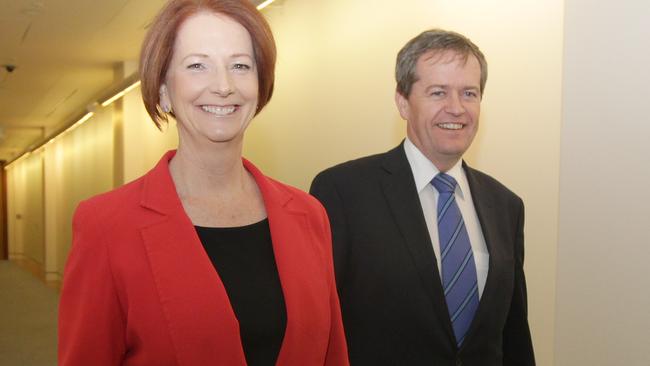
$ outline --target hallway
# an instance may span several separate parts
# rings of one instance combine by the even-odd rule
[[[56,365],[57,330],[57,311],[59,295],[56,289],[49,287],[41,280],[12,261],[2,260],[0,264],[0,366],[51,366]]]

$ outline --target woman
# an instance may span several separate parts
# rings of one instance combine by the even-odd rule
[[[264,176],[255,166],[241,157],[244,132],[251,120],[266,104],[273,93],[275,45],[267,22],[247,0],[171,0],[153,22],[143,44],[140,67],[143,98],[147,110],[158,126],[170,115],[176,117],[179,135],[179,150],[166,153],[154,169],[141,178],[118,189],[80,203],[73,220],[74,241],[65,272],[60,308],[59,365],[347,365],[347,354],[333,272],[329,225],[323,207],[309,195]]]

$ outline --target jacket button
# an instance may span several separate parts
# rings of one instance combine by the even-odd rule
[[[457,358],[456,361],[456,366],[462,366],[463,364],[462,360],[459,358]]]

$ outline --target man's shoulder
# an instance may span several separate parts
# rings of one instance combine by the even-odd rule
[[[473,191],[476,189],[487,190],[492,194],[498,197],[500,196],[506,198],[521,200],[519,196],[509,188],[494,177],[484,172],[468,166],[469,165],[464,164],[464,168],[469,182]]]
[[[304,191],[293,186],[282,182],[273,178],[266,176],[264,176],[267,182],[274,187],[277,192],[281,192],[291,197],[291,205],[298,205],[301,209],[305,209],[311,212],[322,212],[322,206],[319,201],[309,194]]]
[[[328,168],[319,173],[314,180],[315,181],[323,179],[339,181],[342,180],[346,181],[365,180],[374,178],[382,172],[388,161],[393,161],[399,159],[400,153],[403,155],[403,148],[401,144],[399,146],[386,152],[366,156],[347,161]],[[403,161],[406,163],[405,156]]]
[[[320,174],[331,176],[344,176],[358,174],[365,171],[375,169],[381,166],[381,163],[386,153],[381,153],[362,157],[347,161],[333,166],[322,171]]]

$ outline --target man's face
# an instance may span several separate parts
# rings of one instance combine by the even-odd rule
[[[469,147],[475,136],[478,129],[481,97],[480,90],[480,65],[475,56],[469,55],[465,63],[463,57],[452,51],[432,52],[423,54],[418,60],[416,66],[417,81],[413,84],[410,95],[407,99],[398,92],[396,94],[396,104],[403,119],[407,120],[407,136],[424,155],[441,171],[445,171],[452,167],[462,156]]]

